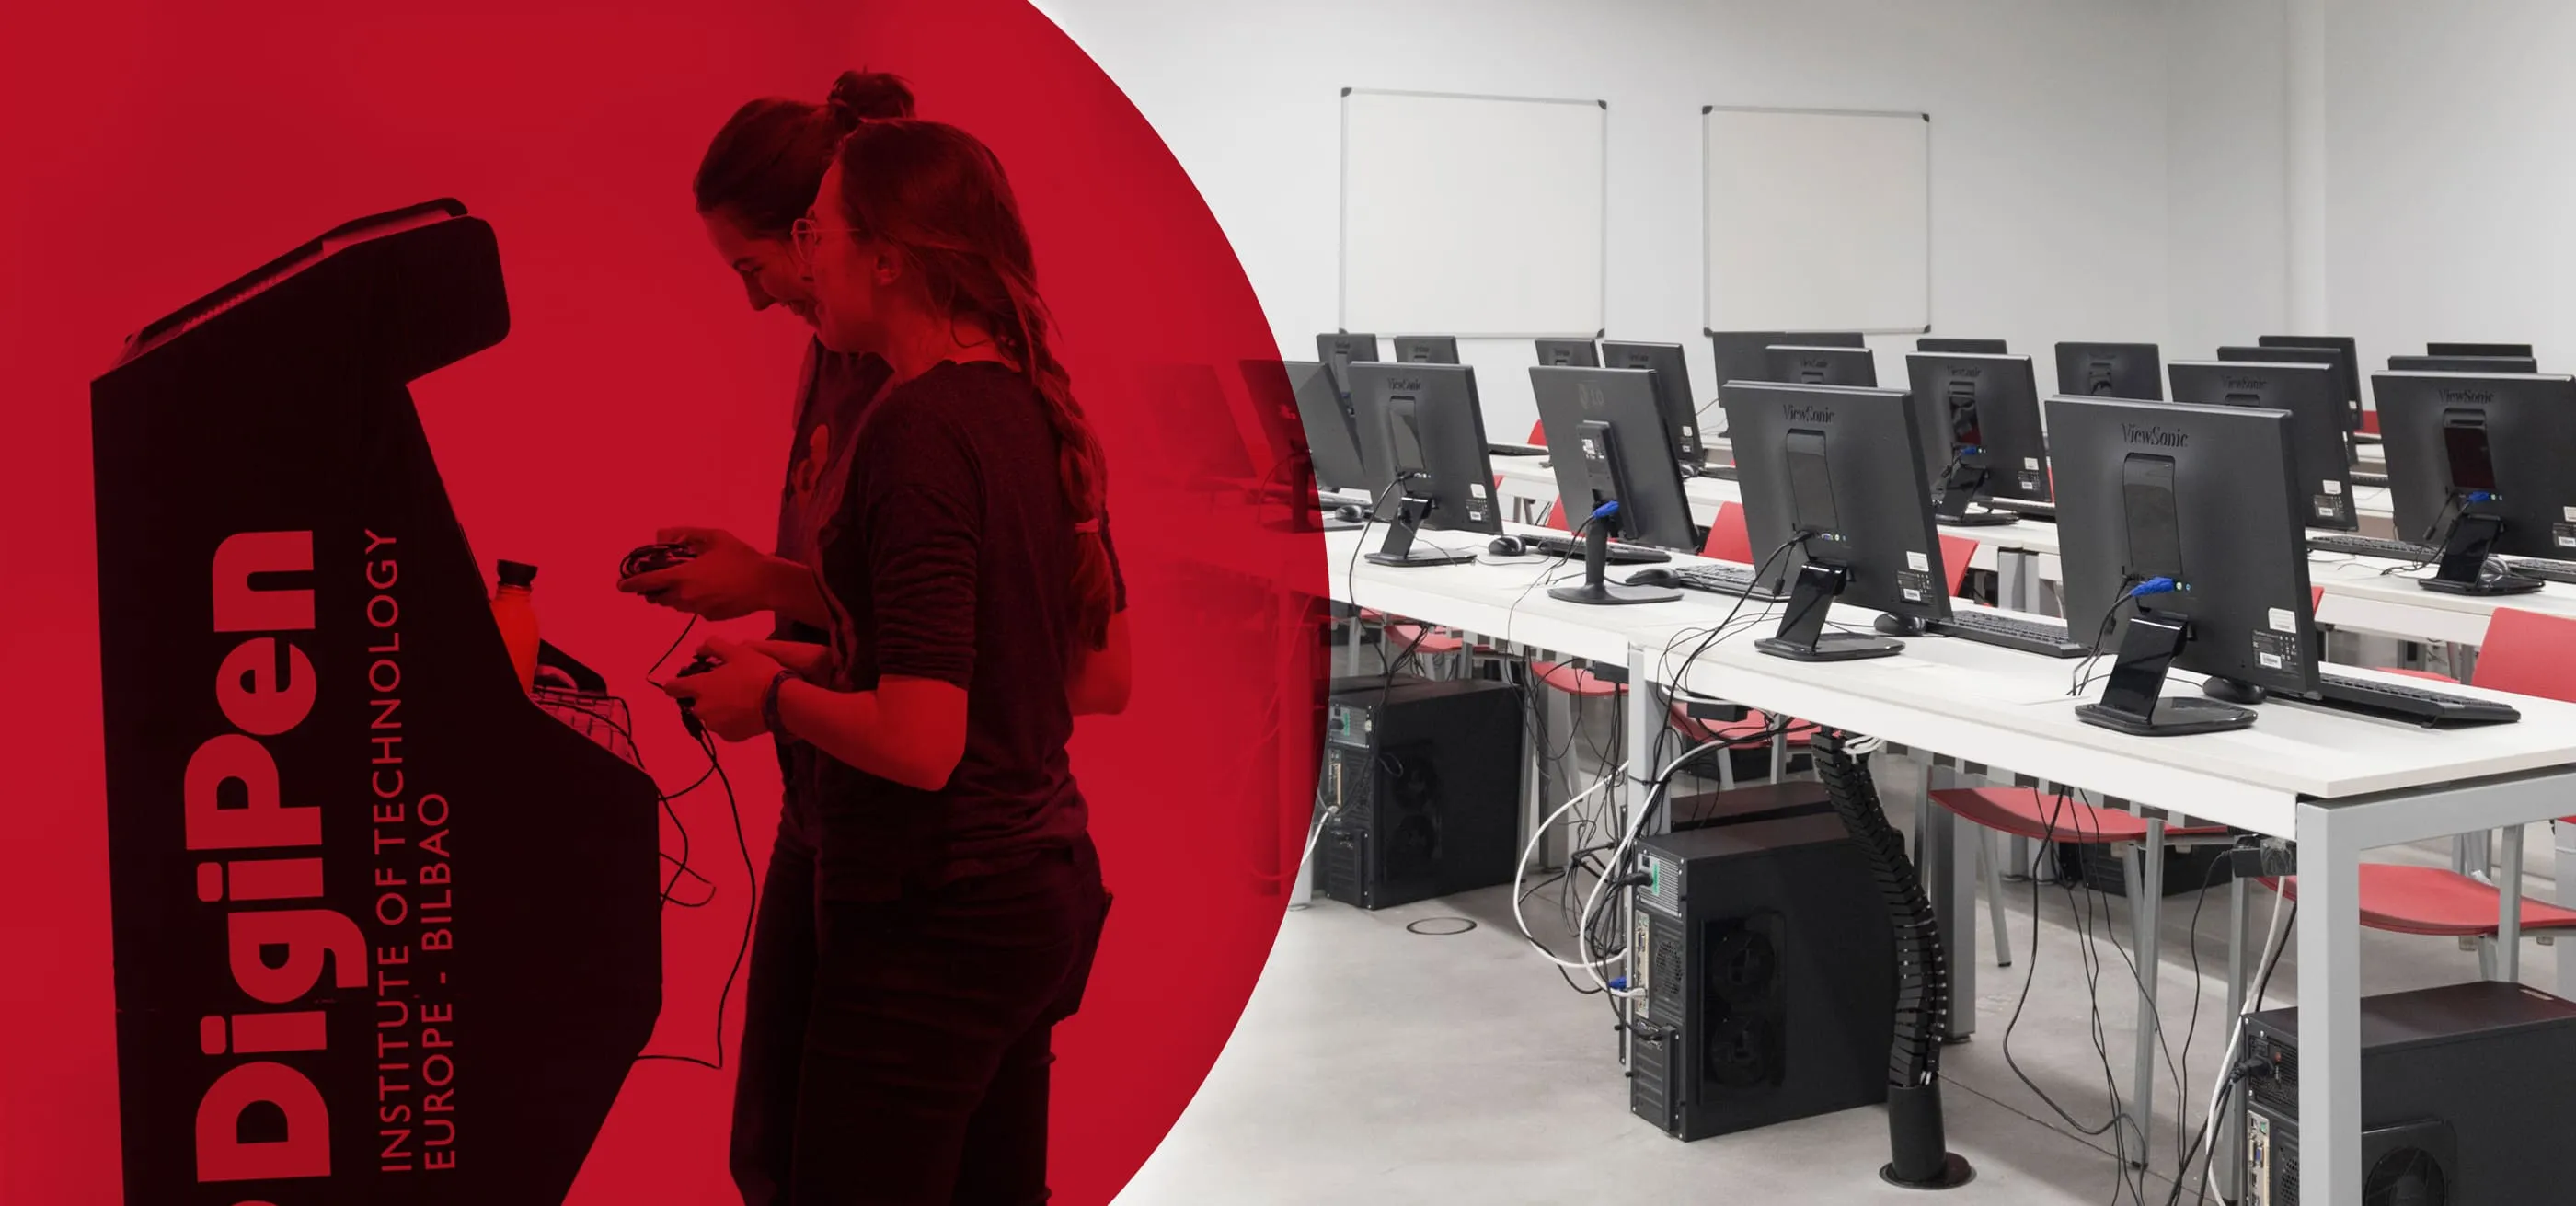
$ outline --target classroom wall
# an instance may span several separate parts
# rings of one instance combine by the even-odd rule
[[[1230,237],[1289,356],[1311,357],[1314,334],[1337,326],[1339,90],[1351,86],[1609,100],[1610,269],[1606,321],[1611,336],[1685,343],[1698,396],[1714,396],[1701,305],[1699,114],[1705,104],[1928,110],[1933,116],[1933,306],[1935,333],[2003,337],[2038,359],[2041,388],[2055,381],[2049,346],[2062,339],[2165,339],[2173,223],[2211,223],[2210,210],[2168,204],[2167,5],[2153,0],[1363,0],[1310,0],[1292,7],[1252,0],[1038,0],[1121,85],[1187,168]],[[1494,438],[1520,437],[1535,419],[1525,369],[1535,358],[1527,343],[1468,343]],[[1899,380],[1912,337],[1878,337],[1882,380]]]
[[[2165,58],[2168,96],[2167,163],[2169,316],[2162,355],[2168,360],[2208,358],[2218,346],[2246,344],[2263,334],[2338,334],[2342,331],[2292,331],[2288,290],[2289,266],[2284,64],[2287,12],[2282,0],[2165,0],[2168,25]]]
[[[2427,340],[2531,342],[2545,370],[2576,371],[2576,242],[2576,155],[2571,155],[2570,132],[2576,130],[2576,81],[2565,60],[2576,39],[2576,6],[2557,0],[2474,0],[2432,5],[2403,0],[2335,0],[2325,19],[2325,293],[2331,322],[2359,339],[2366,365],[2382,365],[2390,353],[2417,353]]]

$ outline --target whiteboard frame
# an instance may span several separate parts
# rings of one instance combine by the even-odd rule
[[[1925,125],[1925,323],[1921,327],[1863,328],[1862,335],[1920,335],[1932,333],[1938,323],[1934,308],[1935,291],[1933,285],[1938,264],[1932,235],[1934,218],[1932,178],[1933,160],[1932,117],[1928,112],[1913,110],[1864,110],[1812,107],[1705,104],[1702,108],[1702,130],[1699,145],[1701,165],[1701,290],[1704,338],[1716,334],[1709,308],[1710,256],[1714,244],[1709,222],[1710,201],[1708,176],[1710,171],[1709,118],[1716,112],[1872,117],[1918,117]]]
[[[1351,98],[1354,94],[1521,103],[1596,106],[1601,111],[1602,157],[1601,187],[1602,209],[1600,261],[1601,271],[1602,327],[1592,331],[1478,332],[1438,332],[1462,339],[1526,340],[1545,339],[1605,339],[1609,301],[1610,149],[1608,125],[1609,102],[1604,98],[1584,99],[1535,97],[1345,86],[1340,89],[1340,132],[1338,152],[1336,333],[1348,334],[1349,119]]]

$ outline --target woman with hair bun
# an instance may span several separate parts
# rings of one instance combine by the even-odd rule
[[[1078,1006],[1108,902],[1066,748],[1076,713],[1123,709],[1130,677],[1123,585],[1109,532],[1102,451],[1057,354],[1026,231],[998,160],[968,133],[940,123],[899,119],[864,122],[845,139],[796,242],[811,275],[817,338],[836,353],[882,358],[894,383],[860,422],[841,502],[818,536],[820,576],[833,618],[829,650],[710,640],[700,652],[722,664],[668,685],[718,737],[740,741],[766,732],[816,748],[810,794],[821,809],[814,962],[784,1197],[793,1203],[1018,1204],[1044,1202],[1051,1027]]]

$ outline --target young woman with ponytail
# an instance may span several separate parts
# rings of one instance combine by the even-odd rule
[[[816,748],[810,791],[821,809],[812,995],[793,1018],[753,1015],[747,1028],[800,1027],[792,1129],[773,1200],[800,1203],[1042,1203],[1051,1027],[1077,1006],[1108,903],[1066,749],[1075,713],[1123,708],[1130,679],[1122,581],[1111,540],[1102,452],[1055,351],[1026,233],[999,162],[971,135],[937,122],[865,121],[846,138],[797,241],[814,283],[816,331],[829,349],[884,358],[895,384],[861,419],[839,508],[819,533],[820,585],[832,617],[830,648],[709,640],[717,668],[670,684],[713,732],[735,741],[768,732]]]

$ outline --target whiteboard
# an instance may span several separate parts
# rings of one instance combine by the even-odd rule
[[[1339,318],[1342,330],[1496,338],[1595,337],[1603,328],[1606,239],[1606,102],[1344,89]]]
[[[1920,332],[1930,329],[1930,118],[1924,114],[1710,107],[1703,109],[1705,324],[1709,330],[1855,330],[1867,332]]]

